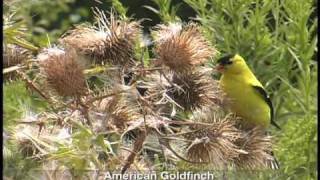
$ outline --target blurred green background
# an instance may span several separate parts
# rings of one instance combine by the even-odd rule
[[[271,128],[271,132],[275,137],[275,153],[281,164],[281,168],[276,176],[272,174],[260,178],[269,179],[317,179],[317,67],[317,12],[317,0],[292,0],[288,1],[276,0],[176,0],[109,0],[105,1],[83,0],[25,0],[4,2],[4,14],[15,13],[14,19],[22,20],[27,28],[26,40],[39,47],[46,47],[49,36],[51,44],[55,43],[60,36],[74,25],[87,21],[93,22],[92,6],[108,11],[113,6],[120,14],[137,19],[145,19],[142,23],[145,33],[149,32],[150,27],[162,22],[179,21],[187,22],[191,19],[202,24],[205,35],[221,53],[236,52],[242,55],[269,92],[275,108],[276,120],[282,127],[281,132]],[[24,88],[20,81],[10,83],[6,82],[4,86],[4,129],[8,131],[15,126],[14,121],[22,115],[26,108],[31,109],[35,112],[42,110],[44,106],[39,99],[30,95]],[[9,177],[21,177],[33,167],[27,166],[30,160],[24,160],[18,156],[5,159],[5,175]],[[6,146],[8,151],[16,152],[13,144]],[[12,172],[11,168],[17,168],[20,170]]]

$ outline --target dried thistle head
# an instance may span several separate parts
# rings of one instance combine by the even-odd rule
[[[3,66],[4,68],[16,65],[21,63],[29,58],[31,58],[31,52],[27,50],[16,45],[13,45],[9,44],[4,47],[3,62]]]
[[[22,125],[23,124],[16,126],[12,133],[12,139],[16,142],[20,153],[25,157],[29,157],[33,156],[38,153],[39,153],[39,151],[33,143],[31,137],[36,137],[37,135],[38,129],[36,126]]]
[[[167,94],[168,90],[169,92],[170,85],[169,81],[162,75],[157,72],[153,72],[155,73],[148,74],[145,80],[141,82],[138,86],[140,89],[144,89],[145,90],[144,94],[144,98],[150,102],[152,102],[150,108],[155,109],[153,110],[159,114],[170,114],[170,113],[172,109],[172,105],[174,102]],[[172,73],[169,73],[165,75],[170,79],[172,79]]]
[[[7,68],[13,66],[23,63],[27,60],[32,56],[31,52],[27,50],[16,45],[13,45],[9,44],[4,47],[3,60],[3,68]],[[12,72],[10,73],[4,74],[4,79],[8,80],[9,79],[11,80],[15,78],[16,77],[16,73]]]
[[[173,23],[174,22],[170,22],[168,25],[160,24],[155,27],[155,31],[152,32],[153,36],[155,40],[155,42],[160,43],[164,42],[173,37],[173,36],[177,36],[182,30],[182,24],[177,22]]]
[[[223,97],[216,81],[211,78],[209,73],[203,69],[199,68],[194,71],[184,74],[169,73],[164,75],[156,74],[152,74],[148,77],[149,79],[145,86],[147,90],[146,97],[156,104],[174,104],[178,107],[187,111],[201,109],[212,106],[212,105],[219,104]]]
[[[96,104],[98,111],[104,114],[105,115],[104,124],[108,130],[112,129],[115,130],[119,132],[123,132],[128,126],[130,122],[135,120],[141,117],[138,105],[130,99],[130,90],[127,94],[126,92],[118,93],[119,89],[124,90],[122,86],[118,86],[114,88],[114,91],[110,91],[115,94],[117,94],[116,95],[102,99],[101,101]]]
[[[220,91],[218,87],[218,83],[210,77],[207,73],[199,71],[196,71],[181,75],[174,74],[172,81],[173,83],[179,86],[179,88],[174,88],[174,90],[169,92],[169,96],[171,97],[180,105],[186,110],[190,110],[201,109],[205,107],[209,107],[213,105],[217,102],[221,101],[222,96]]]
[[[222,168],[235,158],[239,156],[240,153],[243,153],[234,142],[241,136],[241,132],[234,126],[234,122],[228,119],[223,119],[225,120],[218,121],[212,124],[197,124],[190,126],[191,133],[186,134],[185,138],[192,141],[186,145],[186,152],[188,159],[197,162],[202,162],[211,163],[217,168]]]
[[[93,26],[85,25],[79,26],[74,29],[69,31],[66,35],[61,38],[61,43],[74,48],[82,54],[94,59],[95,62],[100,63],[109,63],[115,65],[131,65],[133,61],[134,53],[134,44],[137,38],[140,34],[140,26],[139,22],[133,21],[129,22],[122,20],[118,20],[112,12],[110,14],[109,21],[106,16],[102,11],[96,10],[95,13],[95,17],[97,22],[97,26]]]
[[[259,127],[256,127],[248,131],[243,131],[242,136],[242,137],[237,140],[236,144],[243,150],[247,152],[248,153],[241,154],[236,158],[235,159],[235,164],[238,168],[242,169],[253,170],[259,170],[271,168],[272,169],[276,169],[279,167],[275,158],[272,154],[272,140],[271,136],[267,135],[264,129],[263,129]]]
[[[38,56],[38,58],[42,72],[46,78],[47,81],[50,87],[54,89],[60,96],[80,96],[85,94],[86,92],[85,78],[83,72],[83,68],[81,64],[77,60],[78,57],[75,51],[71,49],[67,49],[65,50],[57,48],[49,48],[43,50]]]
[[[156,48],[157,60],[162,64],[166,65],[172,70],[176,72],[186,72],[194,67],[207,61],[208,59],[216,54],[216,50],[210,46],[208,41],[202,35],[198,26],[194,24],[189,24],[181,30],[175,26],[166,26],[162,25],[158,27],[158,29],[155,34],[159,41],[156,44]],[[163,37],[165,38],[158,38]]]

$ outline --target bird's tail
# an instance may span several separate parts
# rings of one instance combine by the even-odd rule
[[[273,170],[276,170],[280,168],[280,165],[278,161],[274,155],[274,154],[275,153],[271,152],[272,159],[268,160],[268,162],[267,162],[269,167]]]

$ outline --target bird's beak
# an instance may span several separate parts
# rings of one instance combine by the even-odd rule
[[[221,73],[224,71],[224,66],[222,65],[217,65],[216,68],[217,71]]]

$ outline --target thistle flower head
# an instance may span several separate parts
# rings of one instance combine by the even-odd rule
[[[172,108],[171,104],[174,103],[172,99],[165,93],[167,92],[170,85],[170,84],[167,79],[163,76],[156,72],[150,74],[146,77],[146,81],[144,81],[139,84],[139,88],[144,89],[146,89],[144,96],[148,101],[152,102],[152,106],[150,106],[150,108],[154,109],[156,113],[163,114],[169,114],[172,109]],[[171,79],[173,74],[169,72],[166,76]]]
[[[272,152],[272,141],[271,136],[267,135],[264,129],[257,127],[250,130],[251,131],[246,131],[242,133],[242,137],[237,140],[236,144],[243,150],[248,152],[244,154],[240,154],[236,159],[235,157],[235,164],[238,168],[242,169],[255,170],[271,168],[273,169],[277,167],[278,166],[275,158],[273,157]]]
[[[129,122],[133,121],[141,117],[138,106],[133,102],[132,103],[128,93],[119,93],[117,95],[102,99],[101,101],[96,104],[98,111],[104,114],[105,115],[105,119],[104,124],[107,128],[107,129],[111,129],[116,130],[121,132],[125,130],[127,127]],[[117,86],[113,92],[117,93],[117,90],[122,89],[121,86]]]
[[[65,50],[57,48],[49,48],[43,50],[38,56],[39,63],[43,73],[50,87],[54,89],[59,95],[64,96],[77,96],[85,94],[86,90],[85,82],[85,78],[83,72],[83,67],[77,61],[77,55],[75,51],[71,49]]]
[[[193,110],[211,106],[222,98],[222,96],[218,88],[218,83],[214,80],[207,74],[204,72],[199,71],[196,71],[181,75],[174,74],[172,82],[181,88],[174,88],[174,90],[169,92],[169,96],[171,97],[180,105],[186,110]]]
[[[156,42],[156,49],[157,59],[163,64],[167,66],[172,70],[176,72],[186,72],[194,67],[207,61],[211,57],[215,55],[216,51],[213,47],[210,47],[209,43],[201,34],[199,27],[194,24],[188,24],[187,26],[181,29],[174,25],[168,26],[161,25],[155,33],[157,38],[158,42]]]
[[[3,68],[7,68],[13,66],[23,63],[30,58],[31,58],[31,52],[27,50],[16,45],[7,44],[4,48],[3,59]],[[11,73],[4,74],[4,79],[7,80],[12,80],[16,78],[16,73],[14,72],[9,72]]]
[[[140,34],[140,26],[139,22],[134,21],[130,22],[125,21],[116,19],[115,15],[111,12],[108,20],[106,16],[102,11],[96,10],[95,12],[97,25],[93,26],[85,25],[79,26],[74,29],[69,31],[66,35],[62,37],[61,42],[66,45],[74,48],[82,54],[94,59],[98,63],[109,63],[115,65],[128,65],[132,64],[134,53],[134,45],[135,41]]]
[[[197,162],[204,162],[211,163],[217,168],[222,168],[234,158],[239,156],[242,152],[234,142],[240,137],[241,133],[234,125],[234,122],[227,119],[218,122],[211,124],[213,125],[196,124],[190,127],[191,133],[185,135],[185,138],[192,141],[191,143],[187,144],[186,149],[187,157],[191,160]]]
[[[40,151],[34,146],[34,145],[31,139],[31,137],[36,137],[36,133],[39,131],[37,127],[33,126],[23,125],[17,125],[12,134],[13,140],[17,142],[17,146],[21,154],[26,157],[30,157],[34,155]]]
[[[168,25],[160,24],[155,27],[155,31],[152,33],[154,37],[155,41],[155,42],[160,43],[164,42],[173,37],[173,36],[177,36],[182,30],[182,24],[177,22],[173,23],[174,22],[170,22]]]
[[[156,74],[152,74],[149,76],[150,80],[146,83],[147,93],[147,97],[150,97],[152,101],[158,104],[164,104],[168,103],[174,104],[183,109],[188,111],[191,110],[201,109],[207,107],[209,107],[222,101],[222,95],[219,89],[216,81],[212,79],[208,73],[202,69],[195,69],[198,71],[194,71],[184,74],[169,73],[165,75]]]
[[[5,68],[8,67],[16,65],[21,63],[31,57],[31,52],[27,50],[16,45],[13,45],[9,44],[4,47],[3,61],[3,65]]]

